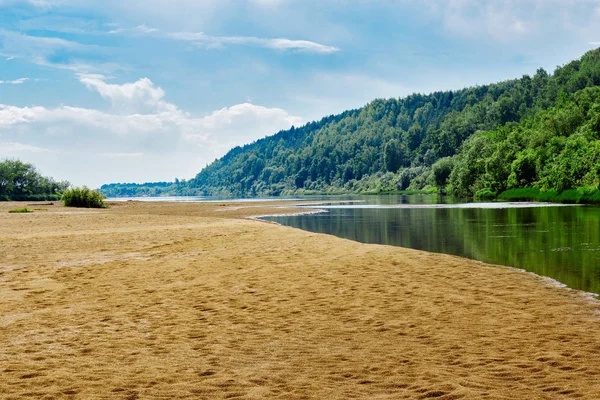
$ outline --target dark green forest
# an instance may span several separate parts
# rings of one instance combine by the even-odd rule
[[[375,100],[364,107],[286,130],[244,146],[235,148],[203,169],[194,179],[182,182],[136,185],[105,185],[100,189],[107,195],[180,194],[244,196],[325,193],[377,193],[407,190],[421,190],[463,196],[493,197],[508,189],[533,188],[540,193],[551,191],[558,193],[571,189],[593,190],[598,187],[600,171],[600,48],[587,53],[580,59],[559,67],[551,74],[540,68],[534,75],[483,86],[429,94],[414,94],[402,99]]]
[[[47,177],[41,175],[32,164],[22,162],[18,160],[7,159],[0,162],[0,201],[29,201],[52,200],[60,200],[63,191],[69,187],[69,183],[65,181],[59,182]]]

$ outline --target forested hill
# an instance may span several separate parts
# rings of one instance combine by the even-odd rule
[[[532,186],[547,190],[560,190],[587,185],[597,185],[600,171],[600,108],[600,48],[589,52],[581,58],[555,70],[551,76],[541,68],[532,76],[455,91],[437,92],[428,95],[414,94],[402,99],[375,100],[361,109],[349,111],[276,134],[242,147],[237,147],[205,168],[193,179],[178,187],[176,191],[199,194],[274,195],[304,192],[374,192],[412,189],[439,190],[461,195],[472,195],[479,191],[497,192],[516,187]],[[583,164],[574,165],[579,159]]]

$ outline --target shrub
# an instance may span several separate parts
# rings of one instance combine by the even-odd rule
[[[99,208],[106,208],[107,205],[104,201],[105,196],[97,190],[91,190],[85,186],[81,188],[75,188],[64,191],[62,199],[67,207]]]
[[[538,197],[537,200],[540,201],[545,202],[549,202],[556,201],[557,196],[558,198],[558,193],[554,190],[549,190],[544,192],[540,192]]]
[[[579,203],[580,195],[580,193],[575,189],[569,189],[571,190],[566,190],[560,193],[560,195],[553,200],[562,203]]]
[[[525,201],[538,200],[541,195],[540,190],[536,188],[518,188],[516,189],[510,189],[503,192],[499,195],[499,199],[511,201]],[[552,199],[548,199],[549,202]]]
[[[580,203],[589,203],[596,204],[600,203],[600,191],[597,186],[586,186],[578,188],[579,195],[577,201]]]
[[[9,210],[8,212],[11,213],[32,213],[35,211],[29,209],[25,207],[25,208]]]
[[[491,200],[496,198],[496,193],[489,189],[483,189],[478,191],[477,191],[474,196],[475,199],[480,200]]]

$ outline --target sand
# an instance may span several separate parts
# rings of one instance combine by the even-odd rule
[[[7,214],[16,204],[0,203],[0,399],[37,398],[114,399],[258,399],[262,398],[289,399],[546,399],[600,399],[600,304],[582,293],[558,287],[545,279],[507,267],[482,264],[456,257],[387,246],[368,245],[248,219],[247,216],[290,211],[249,204],[180,204],[128,202],[97,211],[69,209],[54,205],[33,214]]]

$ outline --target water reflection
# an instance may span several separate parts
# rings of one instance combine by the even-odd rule
[[[334,208],[323,214],[267,218],[279,223],[313,232],[330,234],[366,243],[386,244],[462,256],[477,260],[516,267],[554,278],[570,287],[600,294],[600,207],[540,207],[535,208],[516,208],[494,209],[464,208]],[[391,204],[384,199],[378,204]]]

